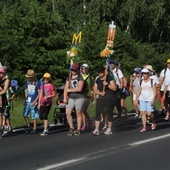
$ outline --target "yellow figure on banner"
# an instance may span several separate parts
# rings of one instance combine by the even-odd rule
[[[73,35],[72,44],[76,44],[81,43],[82,36],[82,32],[78,32],[80,33],[78,35],[74,33]]]

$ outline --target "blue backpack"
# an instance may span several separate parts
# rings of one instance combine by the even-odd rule
[[[12,89],[16,92],[17,92],[19,88],[18,81],[13,79],[13,80],[10,81],[10,85]]]

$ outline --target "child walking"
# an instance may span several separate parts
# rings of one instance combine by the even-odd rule
[[[47,73],[46,72],[43,76],[43,83],[40,88],[40,94],[38,108],[40,109],[39,116],[42,121],[43,119],[44,125],[44,131],[39,135],[42,136],[47,136],[48,134],[48,117],[52,104],[52,98],[56,96],[56,94],[54,86],[52,83],[51,76],[51,74]]]
[[[8,104],[6,106],[5,110],[3,114],[3,120],[2,127],[3,125],[3,130],[5,129],[5,125],[7,126],[8,132],[12,132],[12,129],[10,119],[10,112],[12,105],[12,101],[15,96],[16,92],[17,92],[19,87],[18,85],[18,81],[16,80],[11,80],[10,83],[10,85],[6,93],[6,96]]]

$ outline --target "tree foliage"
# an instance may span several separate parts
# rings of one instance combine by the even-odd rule
[[[45,72],[50,72],[57,87],[63,84],[68,74],[68,70],[69,66],[66,61],[66,53],[71,47],[72,34],[78,31],[76,29],[78,25],[82,33],[82,40],[79,52],[80,57],[79,62],[82,63],[87,62],[90,66],[92,71],[95,75],[95,67],[105,64],[105,60],[100,58],[99,54],[104,48],[106,43],[107,31],[109,23],[114,20],[116,24],[116,33],[114,45],[114,52],[113,58],[121,63],[121,67],[125,75],[128,76],[132,73],[134,67],[141,67],[145,63],[153,65],[155,70],[159,71],[163,68],[166,61],[170,56],[170,33],[169,35],[170,27],[170,5],[168,1],[162,0],[141,0],[139,1],[131,0],[63,0],[8,0],[0,2],[0,62],[7,67],[7,71],[11,78],[16,78],[22,86],[25,81],[24,76],[28,69],[34,69],[40,79]]]

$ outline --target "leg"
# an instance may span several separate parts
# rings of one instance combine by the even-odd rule
[[[77,122],[77,129],[80,130],[82,121],[82,111],[80,110],[76,110]]]
[[[69,124],[70,128],[74,129],[73,123],[72,114],[71,114],[73,110],[72,108],[66,108],[66,114],[67,120]]]
[[[28,128],[30,128],[30,125],[28,117],[30,116],[30,104],[28,103],[26,103],[24,108],[23,115],[25,121]]]

